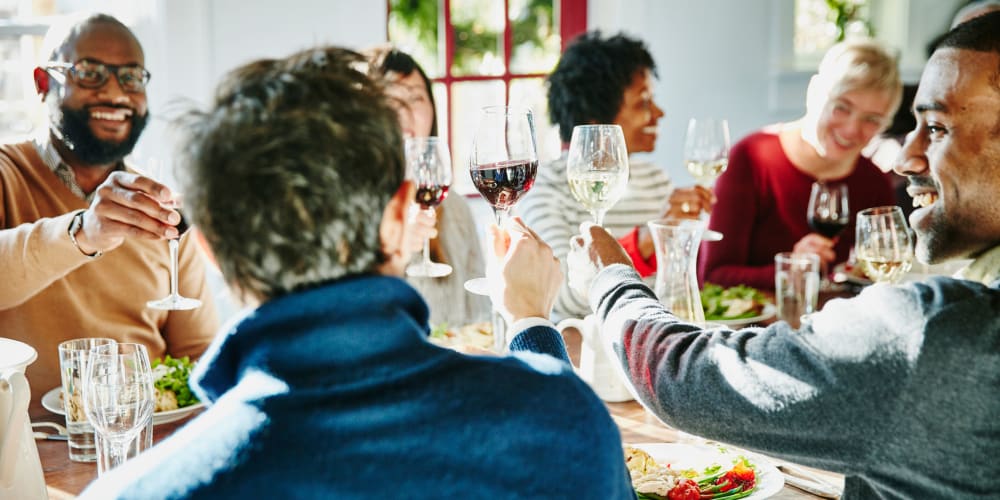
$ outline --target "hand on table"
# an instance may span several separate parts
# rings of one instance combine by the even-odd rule
[[[563,276],[558,259],[554,257],[551,248],[518,217],[512,217],[508,222],[506,230],[494,225],[490,227],[493,245],[493,254],[487,269],[491,299],[497,309],[509,323],[528,317],[548,318],[563,280]]]
[[[615,238],[602,227],[589,222],[583,222],[580,227],[581,234],[572,238],[570,242],[570,249],[567,260],[570,288],[579,295],[586,300],[589,295],[590,286],[595,276],[606,267],[615,264],[624,264],[632,267],[632,260]]]
[[[93,201],[83,216],[83,225],[75,236],[80,247],[85,253],[105,252],[120,246],[126,238],[161,239],[177,238],[178,234],[176,226],[182,219],[176,211],[160,205],[171,200],[173,196],[168,187],[148,177],[123,171],[115,171],[96,189]]]

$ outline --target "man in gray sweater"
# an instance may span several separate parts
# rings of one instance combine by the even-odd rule
[[[960,257],[975,259],[959,278],[938,277],[900,285],[875,284],[853,299],[832,300],[797,331],[782,321],[765,328],[703,331],[699,326],[683,323],[664,308],[640,279],[616,240],[599,227],[586,228],[576,247],[594,267],[589,301],[600,319],[609,352],[618,359],[642,403],[670,425],[692,433],[846,475],[844,499],[933,499],[998,498],[1000,492],[1000,363],[1000,205],[995,202],[1000,189],[1000,11],[974,19],[950,32],[941,42],[925,68],[914,103],[917,128],[909,134],[896,172],[907,177],[916,207],[909,222],[917,234],[917,257],[930,264]]]

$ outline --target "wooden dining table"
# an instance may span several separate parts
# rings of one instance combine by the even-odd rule
[[[72,499],[97,477],[96,464],[69,461],[67,443],[63,441],[36,439],[50,500]],[[606,404],[609,412],[619,428],[623,443],[674,443],[682,441],[677,431],[667,427],[635,401]],[[64,424],[64,417],[50,412],[42,407],[36,397],[29,407],[29,415],[32,422],[48,421]],[[204,410],[198,410],[188,417],[177,421],[154,426],[154,444],[161,441]],[[797,500],[822,498],[787,485],[771,498],[777,500]],[[580,335],[569,329],[563,333],[570,355],[574,362],[578,362],[580,349]],[[838,474],[806,468],[807,471],[820,477],[827,482],[843,488],[843,477]]]

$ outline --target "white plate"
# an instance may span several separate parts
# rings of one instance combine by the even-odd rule
[[[172,422],[187,417],[195,411],[204,407],[204,403],[200,402],[193,405],[174,410],[157,412],[153,414],[153,424],[158,425]],[[61,387],[57,387],[45,393],[41,400],[41,404],[46,410],[59,415],[65,415],[60,397]]]
[[[774,317],[776,313],[776,306],[772,303],[767,303],[763,308],[761,314],[756,316],[745,318],[725,320],[721,319],[706,320],[707,323],[714,324],[719,324],[731,327],[741,327],[764,321]]]
[[[701,445],[677,443],[641,443],[628,445],[648,452],[660,465],[670,464],[672,469],[695,469],[699,472],[714,464],[719,464],[725,467],[730,467],[740,454],[745,456],[755,468],[757,479],[756,490],[743,500],[760,500],[768,498],[780,492],[784,485],[784,478],[780,471],[766,459],[758,455],[750,453],[724,450],[724,446]]]

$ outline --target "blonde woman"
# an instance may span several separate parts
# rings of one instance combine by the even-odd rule
[[[824,57],[808,88],[805,116],[796,121],[769,126],[744,138],[732,148],[728,168],[715,185],[717,202],[711,214],[710,227],[726,235],[724,241],[702,244],[699,274],[700,280],[728,286],[743,284],[764,289],[774,289],[774,254],[785,251],[815,252],[828,267],[847,260],[854,241],[854,214],[865,208],[896,203],[888,176],[861,154],[862,149],[889,125],[901,99],[902,86],[895,58],[878,43],[867,39],[841,43],[831,48]],[[816,181],[841,182],[848,186],[851,222],[838,238],[830,239],[812,231],[807,223],[807,207],[812,183]]]

